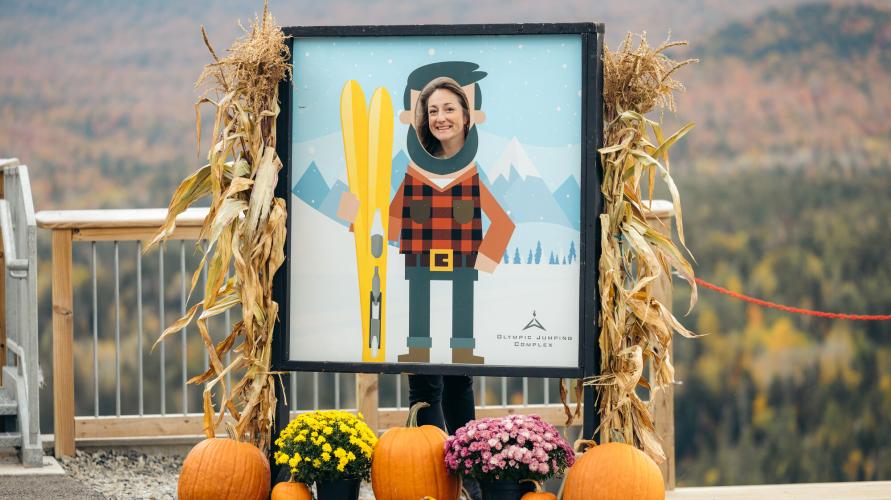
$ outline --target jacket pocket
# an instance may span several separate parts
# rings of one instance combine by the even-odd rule
[[[466,224],[472,221],[474,216],[474,204],[473,200],[453,200],[453,219],[460,224]]]
[[[410,200],[409,203],[410,216],[413,221],[418,224],[425,224],[429,222],[431,218],[431,200],[427,199],[421,199],[419,200]]]

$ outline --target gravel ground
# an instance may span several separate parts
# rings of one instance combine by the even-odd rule
[[[134,451],[102,450],[86,452],[78,450],[75,457],[67,457],[60,460],[62,467],[74,478],[110,499],[175,499],[179,471],[184,457],[180,456],[150,456]]]
[[[115,450],[84,451],[78,450],[75,457],[64,458],[59,462],[69,475],[108,499],[175,499],[179,472],[184,457],[176,455],[148,455],[132,450],[121,451]],[[360,493],[360,500],[373,500],[374,496],[369,483],[363,483]]]

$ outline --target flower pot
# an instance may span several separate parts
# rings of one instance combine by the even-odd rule
[[[498,480],[490,481],[480,480],[479,483],[483,500],[520,500],[523,494],[534,491],[534,485],[526,482],[521,483],[514,480]]]
[[[357,500],[359,497],[361,479],[357,478],[345,478],[341,479],[328,481],[316,481],[317,496],[319,500]]]

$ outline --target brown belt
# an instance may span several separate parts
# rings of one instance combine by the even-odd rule
[[[454,268],[458,268],[462,267],[471,268],[475,267],[476,254],[467,254],[455,253],[451,250],[431,250],[431,253],[415,254],[405,254],[405,265],[408,267],[428,267],[432,271],[450,271]],[[433,263],[431,266],[431,255],[433,258]]]

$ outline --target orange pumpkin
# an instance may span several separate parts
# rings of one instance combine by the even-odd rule
[[[291,481],[278,483],[272,490],[271,496],[271,500],[313,500],[312,494],[306,484],[291,480]]]
[[[519,482],[532,482],[535,486],[535,492],[528,492],[522,495],[521,500],[557,500],[557,496],[553,493],[545,492],[540,481],[533,480],[529,479],[524,479]]]
[[[374,450],[371,472],[372,486],[375,496],[379,500],[417,500],[425,496],[430,496],[440,500],[457,500],[459,492],[458,478],[449,473],[445,465],[445,442],[448,436],[438,427],[430,425],[417,426],[417,414],[420,409],[430,406],[426,403],[422,402],[414,404],[410,410],[406,427],[389,428],[380,438]]]
[[[611,442],[606,444],[592,446],[580,457],[570,469],[565,479],[563,500],[664,500],[665,494],[663,479],[659,469],[655,462],[643,452],[632,446],[624,443]]]
[[[270,469],[268,461],[264,454],[252,444],[239,442],[228,438],[209,438],[198,443],[189,453],[183,463],[178,483],[178,499],[183,500],[215,500],[227,498],[235,498],[247,500],[264,500],[268,498],[270,490]]]

